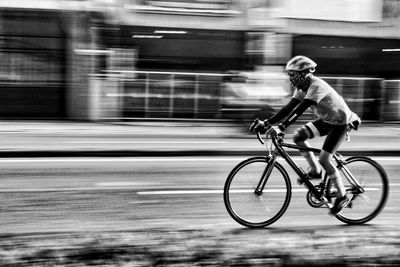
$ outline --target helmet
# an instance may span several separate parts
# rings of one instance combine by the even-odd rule
[[[307,57],[300,55],[298,56],[296,56],[289,60],[286,66],[286,70],[289,71],[301,71],[309,69],[311,71],[309,72],[314,72],[317,65],[314,61]]]

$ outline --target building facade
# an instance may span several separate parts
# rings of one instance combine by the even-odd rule
[[[400,0],[331,0],[327,1],[309,0],[88,0],[47,0],[29,1],[16,0],[0,4],[0,47],[3,58],[1,65],[1,101],[0,118],[39,118],[92,119],[146,116],[189,117],[208,117],[219,109],[214,100],[220,96],[219,85],[227,71],[280,70],[291,56],[298,54],[308,55],[319,63],[318,71],[321,75],[339,77],[356,77],[395,80],[400,77],[400,11]],[[212,110],[200,111],[203,106],[212,106]],[[398,114],[394,106],[390,112]],[[99,115],[99,108],[107,112]]]

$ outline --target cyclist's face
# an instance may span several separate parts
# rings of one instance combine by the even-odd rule
[[[289,80],[293,86],[298,87],[304,84],[304,83],[307,79],[309,73],[308,69],[307,71],[288,71]]]
[[[299,72],[295,71],[288,71],[288,73],[289,79],[291,83],[293,86],[297,86],[298,85],[301,78],[301,76]]]

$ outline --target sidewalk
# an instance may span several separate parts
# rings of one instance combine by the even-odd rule
[[[103,122],[99,123],[66,121],[0,121],[0,157],[36,157],[67,156],[190,156],[201,155],[205,156],[218,155],[263,155],[265,148],[259,144],[255,136],[247,135],[245,127],[230,123],[202,122],[174,122],[162,121],[144,122],[140,121],[132,122]],[[351,141],[343,144],[339,152],[345,155],[377,155],[400,156],[400,124],[364,124],[359,131],[352,132]],[[322,145],[322,139],[318,139],[311,143],[317,147]],[[288,129],[288,142],[293,129]]]

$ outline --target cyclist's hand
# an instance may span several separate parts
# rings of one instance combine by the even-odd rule
[[[270,128],[272,126],[266,121],[259,120],[258,118],[256,119],[255,119],[249,128],[249,133],[262,132],[264,132]]]
[[[257,131],[258,127],[262,127],[260,126],[264,127],[264,122],[259,120],[258,117],[257,120],[256,118],[250,126],[248,132],[251,133],[255,133]]]

